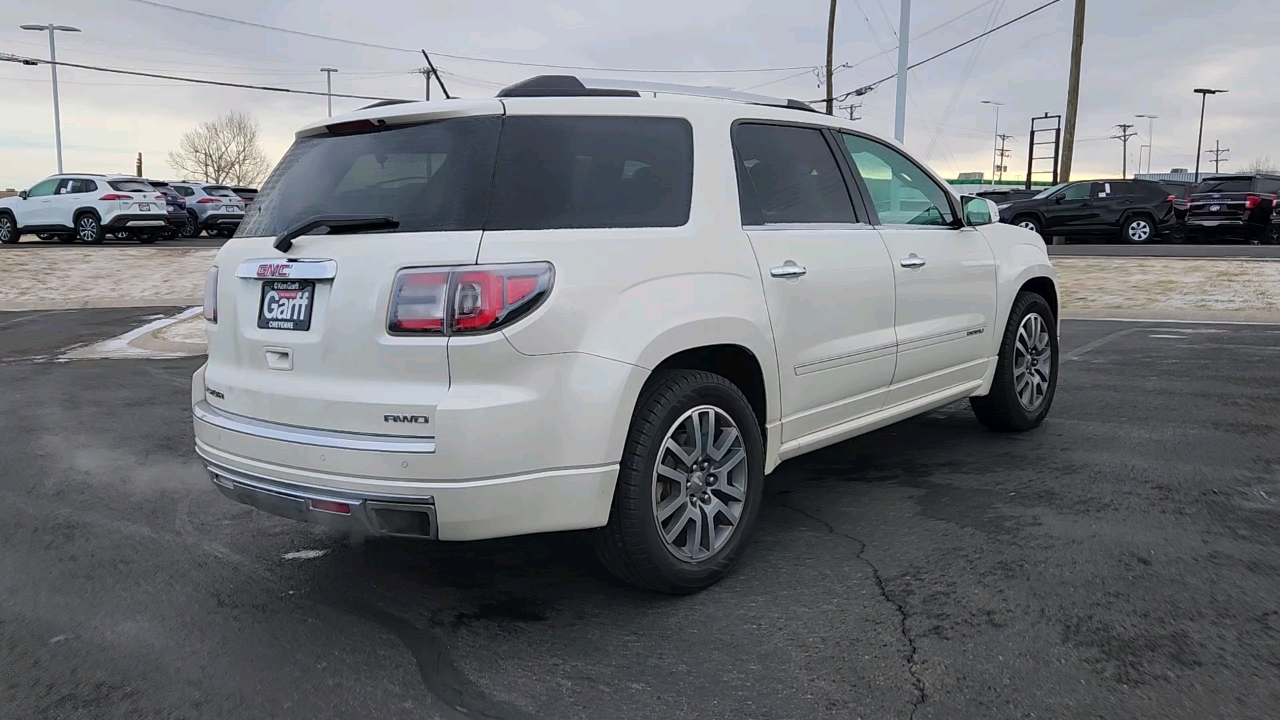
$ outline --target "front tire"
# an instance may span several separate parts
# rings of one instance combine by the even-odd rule
[[[7,244],[15,244],[19,242],[21,234],[16,223],[10,215],[6,214],[0,214],[0,243]]]
[[[1133,216],[1125,222],[1121,234],[1124,241],[1130,244],[1146,244],[1153,241],[1156,237],[1156,231],[1154,223],[1147,216]]]
[[[90,213],[84,213],[76,218],[76,235],[77,239],[86,244],[102,244],[105,239],[105,233],[97,217]]]
[[[618,578],[637,587],[673,594],[687,594],[709,587],[729,573],[741,555],[751,535],[762,498],[764,475],[764,449],[759,420],[741,391],[724,377],[702,371],[678,370],[656,376],[639,398],[626,442],[608,523],[597,535],[597,553],[604,566]]]
[[[1005,432],[1030,430],[1038,426],[1049,412],[1056,391],[1059,357],[1059,342],[1056,322],[1052,310],[1042,296],[1028,292],[1020,292],[1015,299],[1002,340],[996,372],[989,392],[986,396],[970,398],[971,406],[979,421],[992,430]]]
[[[1038,221],[1034,216],[1026,215],[1014,218],[1012,224],[1019,227],[1029,230],[1039,235],[1042,235],[1042,229]]]

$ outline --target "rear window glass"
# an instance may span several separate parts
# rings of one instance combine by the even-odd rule
[[[155,189],[143,182],[137,181],[110,181],[108,184],[115,190],[119,192],[155,192]]]
[[[1201,182],[1195,192],[1202,193],[1217,193],[1240,192],[1248,192],[1252,191],[1252,178],[1223,178],[1219,179],[1209,179]]]
[[[207,195],[214,197],[238,197],[230,188],[219,186],[205,186],[202,191]]]
[[[356,135],[300,138],[281,160],[252,203],[239,235],[275,235],[317,214],[388,214],[400,223],[396,233],[441,230],[662,227],[683,225],[688,220],[692,183],[692,132],[686,121],[660,118],[519,116],[459,118]]]

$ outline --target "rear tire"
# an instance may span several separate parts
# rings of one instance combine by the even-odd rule
[[[14,244],[18,243],[21,237],[18,226],[11,215],[5,214],[0,214],[0,243],[7,244]]]
[[[1049,412],[1055,393],[1058,374],[1059,344],[1056,321],[1049,305],[1041,295],[1021,291],[1015,299],[1001,343],[997,369],[988,395],[970,398],[971,406],[978,420],[992,430],[1006,432],[1030,430],[1038,426]]]
[[[75,242],[76,236],[72,234],[63,233],[56,236],[59,243],[64,244],[70,244]]]
[[[135,237],[140,244],[153,244],[160,238],[155,234],[139,234]]]
[[[1150,217],[1143,215],[1135,215],[1124,222],[1121,235],[1123,241],[1130,244],[1146,244],[1154,241],[1157,236],[1155,224]]]
[[[759,421],[743,393],[725,378],[705,371],[677,370],[655,376],[640,396],[626,441],[608,524],[597,533],[597,554],[604,566],[622,581],[641,588],[673,594],[690,594],[713,584],[729,573],[743,552],[752,533],[762,499],[764,476],[764,448]]]
[[[200,229],[197,217],[193,212],[188,212],[188,217],[187,221],[179,231],[180,237],[189,239],[196,237],[200,234]]]
[[[88,244],[102,244],[105,239],[105,233],[96,215],[87,212],[79,215],[75,218],[76,236],[81,242]]]

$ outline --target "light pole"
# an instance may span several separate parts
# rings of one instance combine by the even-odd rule
[[[1202,106],[1198,136],[1195,169],[1194,182],[1199,183],[1200,165],[1200,157],[1202,153],[1202,146],[1205,106],[1208,95],[1212,95],[1229,92],[1227,90],[1202,88],[1198,88],[1193,91],[1202,95]]]
[[[909,64],[910,0],[900,0],[901,5],[900,16],[898,59],[898,66],[896,78],[895,126],[894,137],[900,143],[904,143],[905,129],[905,118],[907,95],[907,87]]]
[[[980,103],[995,106],[995,128],[993,144],[993,161],[992,182],[994,187],[997,169],[999,165],[999,140],[1000,136],[999,127],[999,117],[1000,107],[1005,103],[991,100],[981,100]]]
[[[1152,171],[1151,167],[1154,147],[1153,131],[1154,119],[1158,119],[1159,115],[1149,114],[1136,114],[1134,118],[1143,118],[1148,119],[1149,123],[1148,142],[1147,147],[1148,151],[1147,156],[1147,171],[1149,175]],[[1139,170],[1142,168],[1139,163]]]
[[[55,35],[55,31],[80,32],[78,28],[50,23],[45,25],[25,24],[20,26],[22,30],[47,31],[49,36],[51,76],[52,80],[56,154],[57,158],[57,171],[60,175],[63,171],[62,148],[60,126],[60,115],[57,79],[57,69]]]
[[[338,72],[337,68],[328,67],[320,68],[320,71],[326,74],[327,92],[328,117],[332,117],[332,73]]]

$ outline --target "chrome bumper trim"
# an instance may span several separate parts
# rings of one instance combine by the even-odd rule
[[[400,453],[433,454],[436,448],[435,438],[378,435],[311,429],[254,419],[220,410],[202,400],[195,403],[192,408],[194,417],[212,426],[238,433],[271,440],[314,446],[349,450]]]
[[[433,496],[411,497],[361,494],[339,490],[315,488],[273,479],[231,468],[205,460],[212,481],[220,492],[230,499],[285,518],[318,524],[344,531],[359,531],[371,534],[429,539],[439,538]],[[350,515],[311,507],[311,500],[347,504],[350,508]],[[426,517],[426,529],[412,520],[406,526],[405,518]]]

